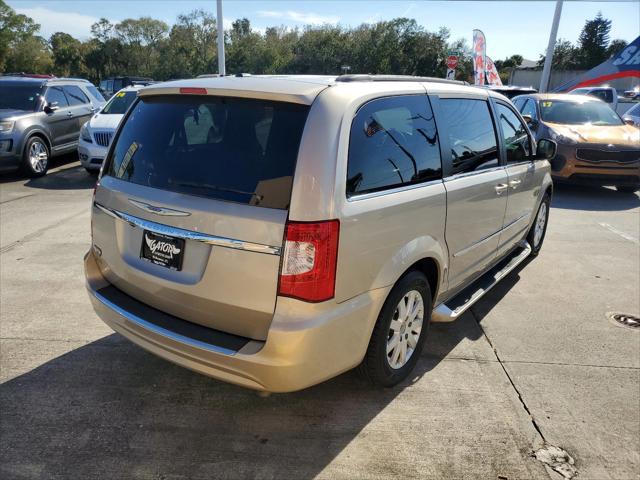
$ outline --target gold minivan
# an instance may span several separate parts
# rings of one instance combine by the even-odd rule
[[[428,78],[350,75],[337,77],[267,76],[204,78],[157,84],[142,89],[118,128],[102,168],[92,204],[92,246],[85,258],[87,285],[96,313],[114,330],[154,354],[201,373],[250,388],[275,392],[296,391],[357,367],[377,386],[393,386],[407,377],[417,362],[431,321],[453,321],[510,271],[541,248],[546,228],[552,188],[548,159],[555,155],[555,143],[545,140],[537,145],[520,114],[504,96],[460,83]]]

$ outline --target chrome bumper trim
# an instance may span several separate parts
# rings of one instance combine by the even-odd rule
[[[91,294],[104,305],[118,314],[130,322],[140,327],[174,341],[205,350],[230,356],[235,355],[236,351],[199,341],[176,333],[153,324],[129,312],[112,302],[95,290],[89,287]]]
[[[104,213],[114,218],[122,220],[134,226],[160,234],[204,243],[220,247],[273,255],[280,256],[282,247],[272,246],[212,235],[188,230],[170,226],[150,221],[122,212],[105,207],[94,201],[94,206]]]

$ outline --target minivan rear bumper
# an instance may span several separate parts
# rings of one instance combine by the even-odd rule
[[[159,328],[152,322],[147,322],[138,314],[127,310],[126,305],[116,305],[100,294],[100,290],[111,286],[100,273],[94,251],[90,251],[85,257],[86,284],[94,309],[100,318],[115,331],[147,350],[174,363],[214,378],[253,389],[272,392],[287,392],[299,390],[324,381],[358,365],[364,357],[374,324],[391,287],[376,289],[339,304],[332,301],[313,304],[289,298],[279,297],[266,342],[247,339],[239,350],[196,341],[166,328]]]

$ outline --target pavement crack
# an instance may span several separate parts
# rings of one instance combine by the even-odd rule
[[[496,358],[497,362],[501,367],[517,396],[522,406],[526,412],[532,425],[539,435],[543,442],[544,447],[530,453],[532,456],[542,463],[548,468],[558,473],[566,479],[571,479],[578,474],[574,459],[563,449],[548,443],[541,429],[525,401],[523,396],[505,366],[505,362],[502,361],[496,348],[486,333],[472,307],[469,310],[482,334],[490,346]]]
[[[521,404],[528,415],[533,426],[545,443],[547,443],[544,435],[534,418],[522,395],[505,366],[496,349],[492,342],[486,333],[472,307],[469,310],[480,330],[493,351],[497,361],[509,381],[517,396]]]
[[[0,200],[0,204],[4,204],[8,203],[22,199],[31,197],[36,195],[34,192],[33,194],[29,194],[16,197],[7,200],[1,201]]]
[[[86,209],[82,208],[84,209],[72,215],[63,218],[54,224],[41,228],[31,233],[26,235],[20,239],[13,242],[1,248],[0,249],[0,254],[3,254],[22,244],[27,242],[37,237],[48,230],[57,227],[66,222],[85,213]]]

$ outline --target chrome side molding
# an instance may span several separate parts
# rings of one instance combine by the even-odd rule
[[[216,236],[170,226],[150,221],[116,210],[105,207],[94,201],[94,206],[104,213],[112,217],[123,221],[133,226],[156,233],[173,237],[200,242],[219,247],[280,256],[283,248],[276,246],[272,246],[250,242],[224,237]]]

